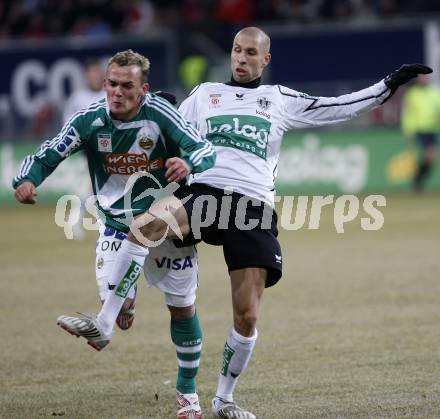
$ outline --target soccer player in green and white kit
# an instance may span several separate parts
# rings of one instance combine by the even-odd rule
[[[233,316],[233,327],[226,341],[222,365],[215,397],[212,401],[212,412],[217,417],[232,419],[253,419],[255,415],[239,407],[233,397],[237,380],[248,364],[258,336],[256,326],[259,303],[265,287],[273,286],[280,279],[282,271],[281,249],[277,240],[276,215],[274,209],[274,182],[282,138],[287,130],[336,123],[350,119],[381,104],[389,98],[399,86],[418,74],[432,71],[424,65],[405,65],[371,87],[349,94],[331,98],[310,96],[283,86],[261,84],[261,75],[271,59],[269,37],[260,29],[252,27],[241,30],[234,39],[231,54],[232,79],[227,83],[204,83],[196,87],[180,107],[181,112],[216,146],[217,158],[214,167],[196,175],[189,186],[181,187],[175,195],[186,202],[173,213],[182,231],[201,239],[208,243],[222,246],[231,281]],[[100,336],[110,336],[122,299],[113,293],[106,300],[93,326]],[[157,220],[144,225],[140,230],[148,240],[156,240],[164,235],[165,229],[161,220],[164,213],[157,211]],[[135,255],[127,252],[119,252],[112,277],[115,284],[119,284]],[[142,244],[131,231],[127,239],[135,246],[142,248]],[[168,230],[167,237],[174,237],[174,233]],[[205,205],[205,214],[199,210]],[[205,222],[208,218],[212,221],[209,225]]]
[[[90,174],[99,211],[103,216],[98,243],[96,274],[101,300],[106,300],[108,286],[112,290],[109,280],[117,253],[124,249],[136,252],[140,263],[132,262],[130,275],[134,282],[140,274],[143,266],[148,283],[162,290],[171,315],[171,337],[176,347],[179,368],[176,387],[178,407],[178,419],[201,418],[195,381],[199,364],[202,342],[202,335],[194,304],[197,285],[198,258],[194,246],[176,248],[171,240],[167,240],[153,250],[152,257],[145,260],[146,251],[124,239],[128,231],[128,225],[123,221],[132,210],[133,215],[145,212],[155,199],[151,195],[135,200],[146,190],[173,182],[180,182],[191,173],[198,173],[211,167],[215,160],[215,152],[211,144],[207,141],[165,100],[148,92],[149,60],[139,54],[130,50],[116,53],[109,61],[104,84],[107,97],[74,114],[56,137],[43,143],[36,153],[25,158],[18,175],[13,182],[16,199],[22,203],[35,204],[36,189],[56,168],[62,161],[74,152],[84,150],[88,160]],[[88,315],[80,319],[62,316],[58,320],[58,324],[76,335],[73,325],[80,328],[90,323]],[[155,178],[139,175],[129,191],[125,191],[128,181],[133,173],[147,173]],[[121,298],[134,297],[132,288],[116,289]],[[124,207],[124,195],[131,192],[130,208]],[[100,351],[102,343],[96,340],[92,345]]]

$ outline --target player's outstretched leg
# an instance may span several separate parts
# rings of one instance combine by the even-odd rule
[[[84,337],[87,341],[88,344],[98,351],[104,348],[111,340],[112,334],[105,334],[102,329],[97,320],[96,317],[84,314],[80,314],[80,317],[68,316],[63,315],[57,318],[57,323],[58,325],[72,335],[79,337]]]
[[[116,319],[116,323],[118,327],[122,330],[126,330],[132,327],[134,321],[135,313],[135,297],[133,298],[126,298],[126,299]]]

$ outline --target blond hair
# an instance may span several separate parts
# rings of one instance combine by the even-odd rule
[[[133,65],[137,66],[141,69],[142,77],[142,83],[147,83],[150,69],[150,62],[147,58],[140,54],[130,49],[129,50],[121,51],[117,53],[112,57],[110,59],[107,66],[107,70],[112,64],[116,64],[120,66],[129,66]]]

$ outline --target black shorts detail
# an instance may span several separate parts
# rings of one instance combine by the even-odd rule
[[[175,192],[175,196],[182,200],[188,215],[191,229],[191,233],[183,241],[175,240],[177,247],[195,244],[201,240],[209,244],[222,246],[225,259],[229,271],[250,267],[260,267],[268,270],[268,277],[266,283],[266,288],[276,284],[282,275],[282,259],[281,250],[277,237],[277,215],[274,209],[260,201],[235,192],[227,193],[223,190],[200,183],[194,183],[190,185],[182,186]]]

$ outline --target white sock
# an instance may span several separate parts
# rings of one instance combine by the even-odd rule
[[[233,328],[226,342],[223,355],[223,366],[219,376],[218,384],[216,393],[216,397],[219,397],[228,401],[233,401],[233,394],[239,376],[246,368],[252,355],[253,351],[258,335],[257,329],[252,337],[245,337],[241,335]]]
[[[109,285],[115,285],[114,289],[107,293],[105,301],[97,317],[99,324],[103,329],[104,333],[109,334],[112,332],[116,319],[129,292],[136,282],[143,269],[145,258],[148,254],[148,249],[124,239],[122,243],[115,260],[111,276],[109,280]]]

